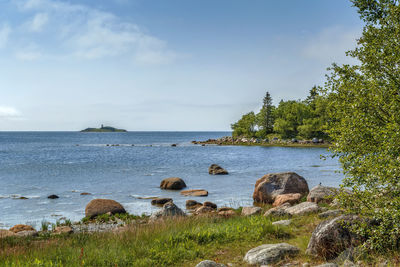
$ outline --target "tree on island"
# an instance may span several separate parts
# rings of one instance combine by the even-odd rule
[[[362,35],[356,48],[346,54],[358,60],[358,65],[340,65],[333,64],[327,84],[324,90],[328,100],[328,133],[335,140],[331,149],[341,162],[345,176],[343,187],[352,188],[352,193],[342,193],[339,199],[342,206],[347,212],[369,218],[375,223],[367,223],[368,219],[354,227],[357,232],[367,236],[368,240],[364,244],[365,248],[381,251],[400,248],[400,111],[400,13],[399,0],[352,0],[365,24]]]
[[[269,134],[273,133],[274,121],[274,115],[275,107],[272,102],[272,98],[269,92],[267,91],[265,96],[263,100],[263,105],[260,111],[257,115],[257,123],[259,126],[259,132],[258,136],[261,137],[265,137]]]

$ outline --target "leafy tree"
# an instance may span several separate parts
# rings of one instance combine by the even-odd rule
[[[365,217],[373,218],[376,223],[367,225],[364,223],[356,225],[356,230],[370,237],[364,245],[368,248],[379,250],[400,249],[400,92],[400,9],[398,1],[382,0],[353,0],[354,6],[358,8],[361,17],[366,23],[361,37],[358,41],[358,46],[347,54],[359,60],[359,65],[333,65],[327,84],[325,93],[328,98],[328,132],[334,141],[332,150],[342,164],[345,177],[343,181],[343,187],[352,188],[353,194],[342,194],[339,199],[342,205],[348,212],[358,214]]]
[[[263,105],[260,111],[257,115],[257,123],[259,127],[259,131],[258,136],[260,137],[264,137],[269,134],[273,132],[274,123],[275,117],[274,119],[274,114],[275,108],[272,103],[272,98],[269,92],[266,92],[266,94],[263,100]]]
[[[289,138],[296,137],[298,133],[298,127],[303,124],[304,119],[311,117],[311,112],[307,104],[303,102],[291,100],[287,101],[281,100],[275,112],[276,119],[274,126],[274,131],[282,136],[282,138]]]
[[[243,136],[248,137],[254,137],[256,133],[255,126],[256,128],[256,116],[253,111],[248,113],[242,116],[242,118],[235,123],[231,125],[231,127],[233,131],[232,135],[235,137]]]

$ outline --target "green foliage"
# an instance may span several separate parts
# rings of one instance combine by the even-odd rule
[[[256,116],[254,112],[250,112],[244,115],[243,115],[241,119],[235,123],[231,125],[231,127],[233,131],[233,136],[237,137],[238,136],[255,137],[256,131],[255,129],[256,125]]]
[[[340,197],[341,204],[351,213],[374,219],[375,224],[360,224],[355,227],[357,231],[369,236],[369,240],[365,243],[365,247],[380,251],[400,248],[400,116],[400,8],[397,1],[353,0],[354,5],[359,8],[360,15],[367,23],[359,40],[357,48],[347,53],[359,61],[360,65],[333,65],[331,74],[328,80],[325,93],[329,99],[328,106],[329,119],[328,124],[329,134],[335,141],[332,150],[340,160],[346,177],[343,182],[343,186],[353,189],[353,194],[343,193]]]
[[[263,100],[263,105],[259,113],[256,115],[257,119],[257,124],[259,129],[257,133],[257,137],[264,138],[269,134],[273,133],[273,130],[275,118],[275,108],[272,103],[272,98],[269,92],[266,92],[266,94]]]

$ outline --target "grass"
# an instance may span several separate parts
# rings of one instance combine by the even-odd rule
[[[325,262],[323,259],[312,258],[304,254],[312,232],[321,220],[316,214],[294,217],[290,226],[274,226],[271,222],[287,218],[275,218],[259,215],[248,217],[236,216],[229,218],[206,216],[196,216],[166,220],[147,224],[137,224],[133,223],[127,226],[125,231],[114,233],[87,233],[56,236],[48,234],[42,234],[37,238],[8,238],[0,240],[0,266],[147,266],[195,266],[198,262],[207,259],[226,264],[230,263],[234,266],[247,266],[242,260],[248,250],[262,244],[286,242],[299,247],[301,252],[298,256],[278,262],[276,266],[289,262],[308,263],[315,265]],[[380,255],[374,258],[369,255],[363,260],[372,263],[378,259],[384,260],[386,255]],[[399,254],[394,252],[390,256],[398,264]],[[374,266],[373,264],[366,264],[366,266]]]

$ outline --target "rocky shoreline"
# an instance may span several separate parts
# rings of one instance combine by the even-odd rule
[[[150,216],[141,217],[128,214],[123,206],[116,201],[109,199],[92,199],[85,208],[85,217],[81,222],[73,223],[67,221],[56,225],[52,225],[51,229],[43,229],[39,231],[28,225],[17,225],[7,230],[0,230],[0,238],[21,237],[38,238],[50,235],[63,235],[100,232],[124,232],[132,225],[153,224],[168,219],[202,216],[215,217],[228,219],[239,216],[263,216],[267,218],[283,218],[272,223],[276,227],[287,227],[291,225],[293,218],[315,214],[324,220],[313,230],[305,254],[321,258],[338,263],[342,254],[362,243],[364,237],[353,234],[342,222],[351,224],[360,219],[355,215],[343,215],[334,198],[341,191],[337,188],[319,185],[309,190],[306,179],[293,172],[267,174],[256,181],[253,194],[254,206],[243,207],[236,209],[229,207],[219,207],[214,203],[207,201],[202,203],[188,198],[186,202],[187,213],[173,203],[173,199],[168,198],[164,199],[156,198],[151,200],[154,205],[162,207]],[[272,264],[284,259],[288,259],[300,253],[300,248],[285,243],[277,244],[264,244],[247,252],[242,261],[252,265]],[[172,177],[161,181],[160,190],[181,190],[188,187],[182,178]],[[209,169],[210,175],[227,175],[228,171],[213,163]],[[180,191],[184,194],[196,196],[208,196],[205,189]],[[200,262],[197,266],[223,266],[208,262]]]
[[[271,139],[252,138],[240,137],[235,138],[230,136],[227,136],[215,139],[210,139],[203,141],[197,141],[195,140],[190,143],[203,146],[208,145],[239,145],[248,146],[252,145],[261,146],[291,146],[295,147],[297,146],[324,147],[328,147],[332,144],[328,141],[322,139],[314,138],[311,140],[299,140],[295,138],[288,140],[280,139],[276,137]]]

